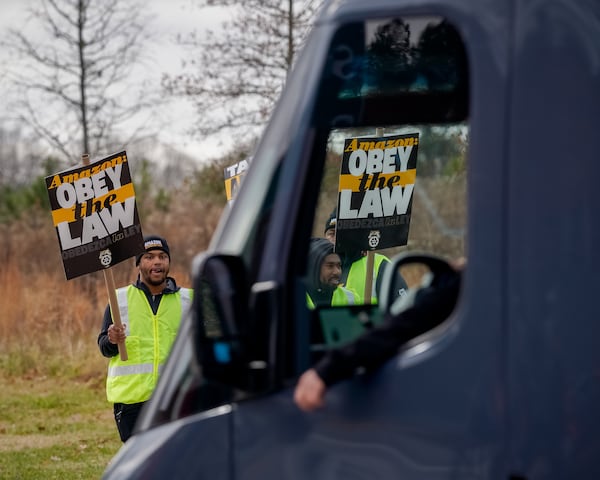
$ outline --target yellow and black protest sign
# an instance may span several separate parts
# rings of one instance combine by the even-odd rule
[[[234,199],[241,184],[241,182],[249,166],[250,158],[246,158],[224,169],[224,177],[226,197],[228,202],[230,202]]]
[[[52,213],[53,223],[56,229],[67,279],[73,278],[109,267],[135,255],[143,250],[143,238],[135,200],[135,194],[126,153],[123,151],[88,165],[67,170],[45,177]]]
[[[413,191],[416,178],[417,155],[419,139],[419,133],[413,133],[393,136],[352,138],[345,140],[339,182],[336,234],[336,248],[342,251],[368,251],[406,245],[408,240]]]

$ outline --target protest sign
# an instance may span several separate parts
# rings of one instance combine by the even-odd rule
[[[53,222],[58,237],[66,278],[71,279],[89,273],[107,268],[136,255],[144,249],[142,232],[135,201],[135,194],[125,151],[110,156],[91,164],[63,171],[46,177],[46,185],[51,206]]]
[[[414,185],[416,178],[416,170],[419,133],[401,135],[351,138],[345,140],[339,180],[336,234],[336,249],[340,251],[368,251],[406,245],[408,240]]]
[[[223,169],[224,171],[224,179],[226,196],[228,203],[234,199],[241,184],[243,177],[248,169],[251,158],[249,157]]]

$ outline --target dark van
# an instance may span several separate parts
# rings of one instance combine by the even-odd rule
[[[223,216],[209,249],[193,261],[195,305],[186,317],[161,380],[133,435],[106,469],[104,479],[465,479],[600,479],[600,0],[331,0],[322,9],[260,143],[237,196]],[[328,390],[325,408],[306,414],[293,404],[292,392],[298,378],[323,352],[350,341],[379,320],[396,300],[393,285],[399,273],[414,292],[428,274],[427,256],[413,256],[417,252],[449,260],[465,256],[467,263],[456,308],[442,323],[398,348],[398,354],[379,369],[360,374]],[[387,257],[386,277],[373,288],[378,297],[347,305],[307,305],[306,290],[310,238],[324,236],[324,226],[335,208],[337,212],[337,249],[349,245]]]

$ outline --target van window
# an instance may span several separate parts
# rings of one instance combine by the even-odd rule
[[[313,223],[311,244],[306,265],[307,304],[309,309],[354,304],[377,303],[378,288],[388,259],[400,252],[418,250],[439,255],[449,259],[466,256],[468,115],[468,73],[466,52],[459,34],[451,24],[438,16],[382,19],[346,25],[339,29],[332,42],[313,119],[321,134],[322,148],[323,173]],[[319,279],[321,256],[331,250],[318,238],[328,239],[334,246],[330,263],[337,261],[342,271],[331,268]],[[406,289],[414,287],[420,279],[407,271],[402,274]],[[337,275],[342,288],[351,291],[341,293],[335,287]],[[375,274],[370,282],[366,275],[367,265]],[[321,315],[337,316],[330,311]],[[355,337],[359,330],[349,333]]]

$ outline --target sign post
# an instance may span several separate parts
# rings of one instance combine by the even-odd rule
[[[104,270],[104,277],[109,299],[109,303],[113,322],[113,324],[119,328],[122,328],[122,323],[116,293],[116,289],[113,272],[111,268]],[[118,345],[120,359],[124,361],[128,361],[128,357],[125,342],[119,342]]]
[[[373,278],[374,260],[374,252],[371,250],[367,250],[367,257],[366,272],[364,296],[364,304],[371,304]],[[384,133],[384,128],[378,127],[376,130],[376,137],[383,137]]]
[[[103,270],[104,278],[107,291],[113,324],[120,329],[122,328],[122,323],[116,295],[116,287],[113,272],[111,267],[110,267]],[[121,361],[127,361],[128,357],[125,342],[118,342],[118,348]],[[82,164],[85,166],[89,165],[89,154],[86,153],[82,155]]]

